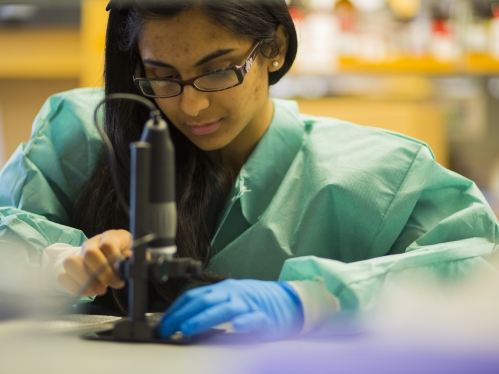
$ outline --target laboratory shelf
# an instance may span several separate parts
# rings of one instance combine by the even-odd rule
[[[400,73],[417,74],[440,75],[469,74],[499,74],[499,60],[487,54],[474,54],[467,54],[463,57],[455,61],[442,61],[430,56],[401,56],[381,61],[368,61],[350,57],[340,57],[338,63],[338,73],[349,73],[353,74],[374,73],[383,74]]]
[[[45,78],[49,79],[78,78],[80,71],[80,30],[76,28],[28,28],[24,29],[8,28],[0,28],[0,79],[30,79]]]

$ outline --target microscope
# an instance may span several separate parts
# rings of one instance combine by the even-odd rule
[[[128,99],[141,102],[151,110],[149,119],[144,126],[140,140],[130,145],[131,154],[129,226],[134,244],[131,258],[124,258],[116,263],[115,267],[119,276],[128,283],[128,309],[129,317],[117,323],[113,329],[102,333],[92,334],[85,337],[94,340],[104,340],[140,342],[175,343],[175,341],[156,337],[155,328],[147,320],[148,291],[149,279],[153,279],[159,282],[165,282],[170,278],[200,277],[202,270],[202,263],[188,258],[175,258],[176,251],[175,238],[177,223],[177,216],[175,198],[175,155],[167,124],[153,103],[137,95],[127,94],[114,94],[106,97],[97,108],[109,99]],[[99,127],[99,131],[108,145],[108,138]]]

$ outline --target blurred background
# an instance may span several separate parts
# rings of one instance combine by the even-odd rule
[[[303,113],[329,116],[351,121],[362,125],[379,127],[403,133],[425,141],[431,146],[439,163],[475,181],[499,214],[499,0],[289,0],[289,5],[298,30],[300,45],[296,62],[292,70],[271,92],[274,97],[297,99]],[[0,168],[20,144],[28,140],[33,120],[44,101],[51,94],[74,88],[102,85],[103,53],[107,15],[105,8],[108,0],[66,0],[12,1],[0,0]]]

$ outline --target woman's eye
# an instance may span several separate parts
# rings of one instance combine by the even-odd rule
[[[214,72],[225,69],[229,67],[234,65],[235,64],[222,63],[221,64],[217,64],[213,66],[210,66],[210,68],[205,70],[204,73],[209,73]]]
[[[168,78],[181,79],[181,75],[176,72],[155,72],[154,74],[155,78]]]
[[[182,78],[177,74],[173,74],[175,75],[161,76],[156,76],[156,78],[161,78],[174,79],[178,79]]]
[[[163,68],[157,68],[152,71],[152,72],[155,78],[180,78],[180,76],[178,72],[173,69]]]

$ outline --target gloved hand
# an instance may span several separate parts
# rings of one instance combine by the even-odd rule
[[[216,284],[197,288],[187,292],[174,302],[164,315],[159,325],[159,336],[167,338],[177,331],[181,331],[184,335],[191,336],[205,331],[218,324],[231,321],[235,330],[243,332],[257,332],[267,339],[280,339],[299,332],[303,324],[303,311],[301,301],[292,287],[286,282],[263,281],[257,280],[240,280],[228,279]]]

